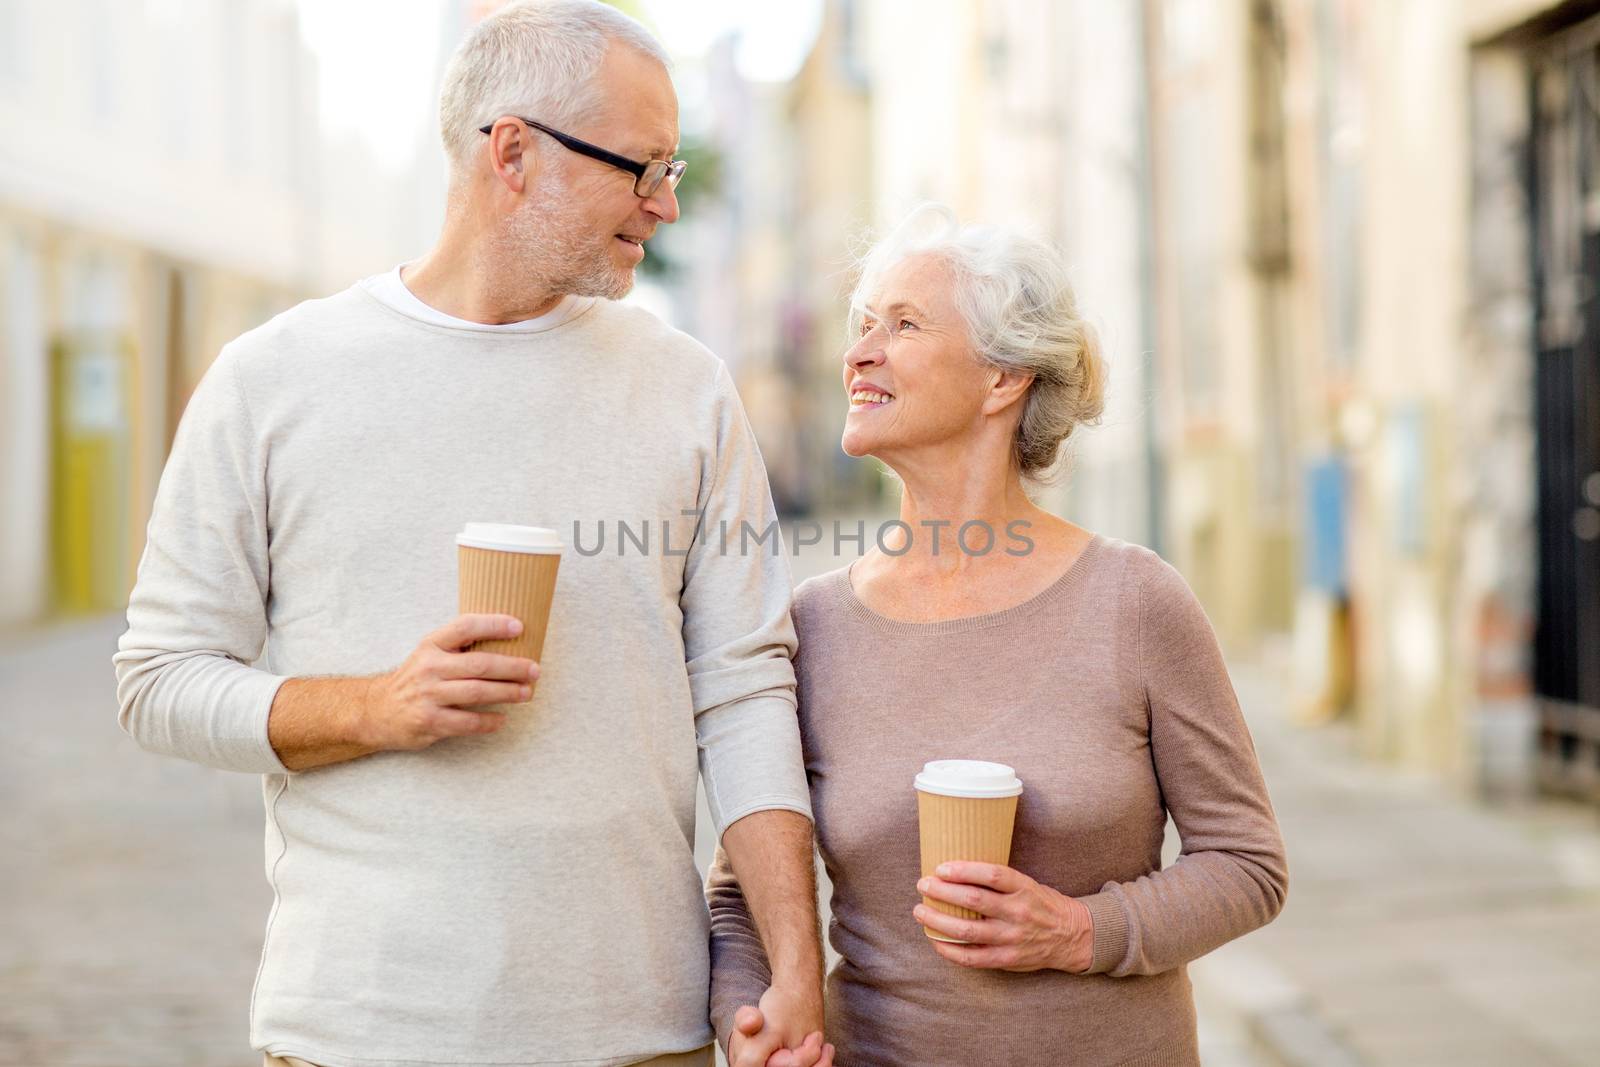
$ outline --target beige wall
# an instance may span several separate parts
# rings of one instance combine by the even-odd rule
[[[899,217],[917,201],[938,199],[968,217],[980,207],[980,163],[973,149],[980,141],[985,116],[981,110],[983,24],[978,0],[881,0],[868,6],[868,40],[878,43],[872,70],[872,103],[871,134],[874,151],[874,199],[880,222]],[[900,55],[884,50],[884,42],[916,39],[915,54]]]
[[[297,298],[341,287],[416,251],[438,208],[421,209],[415,198],[426,187],[375,171],[362,149],[324,141],[318,124],[315,62],[301,41],[294,7],[275,0],[246,0],[220,5],[58,4],[45,0],[14,0],[0,6],[0,315],[0,536],[0,626],[36,621],[52,609],[50,570],[69,575],[74,593],[60,600],[90,611],[118,606],[136,563],[175,412],[222,345]],[[71,446],[57,437],[76,403],[111,429]],[[183,279],[182,322],[173,322],[173,272]],[[60,388],[55,378],[68,363],[79,384]],[[58,355],[65,351],[92,350],[86,364]],[[104,549],[108,530],[119,540]]]
[[[1267,462],[1281,463],[1295,445],[1274,435],[1295,425],[1276,410],[1291,397],[1268,371],[1270,361],[1289,360],[1280,332],[1267,329],[1270,301],[1282,299],[1281,283],[1265,280],[1252,202],[1260,193],[1251,163],[1249,11],[1243,0],[1204,5],[1192,0],[1158,0],[1147,5],[1155,185],[1154,208],[1157,301],[1158,437],[1167,475],[1166,543],[1170,559],[1194,586],[1226,647],[1245,652],[1263,635],[1286,626],[1293,590],[1292,499],[1286,496],[1282,477],[1268,479]]]
[[[1451,402],[1460,373],[1467,273],[1468,105],[1468,45],[1458,3],[1433,0],[1409,5],[1364,5],[1366,108],[1362,121],[1363,281],[1358,396],[1374,415],[1368,435],[1352,444],[1359,512],[1353,588],[1362,619],[1358,680],[1364,742],[1371,753],[1450,770],[1461,764],[1460,707],[1448,699],[1450,666],[1464,661],[1451,626],[1452,574],[1459,548],[1447,498],[1457,454]],[[1418,518],[1420,529],[1403,525],[1408,512]]]
[[[1100,426],[1083,428],[1069,443],[1070,466],[1064,483],[1044,497],[1046,505],[1096,531],[1142,544],[1159,542],[1150,496],[1151,369],[1153,343],[1147,277],[1147,179],[1143,140],[1143,27],[1137,4],[1055,4],[1050,39],[1033,39],[1026,19],[1016,19],[1011,35],[1029,43],[1024,52],[1035,71],[1044,68],[1019,87],[1030,109],[1038,109],[1040,93],[1053,92],[1059,101],[1053,118],[1060,131],[1040,196],[1049,196],[1053,224],[1046,222],[1067,258],[1082,311],[1098,330],[1109,369],[1105,412]],[[1035,112],[1024,111],[1021,124],[1026,128]]]

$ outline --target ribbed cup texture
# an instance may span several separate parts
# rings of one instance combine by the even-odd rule
[[[1017,803],[1017,796],[998,798],[965,798],[918,792],[922,877],[932,876],[940,863],[959,860],[1008,865]],[[966,919],[981,919],[980,913],[923,896],[924,904],[943,913]],[[923,928],[929,938],[948,941],[953,939]]]
[[[480,641],[469,648],[537,660],[541,657],[561,556],[555,553],[524,553],[459,546],[459,613],[510,614],[523,622],[523,632],[518,638]]]

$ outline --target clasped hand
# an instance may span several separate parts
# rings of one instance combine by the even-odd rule
[[[734,1017],[734,1029],[729,1038],[728,1058],[730,1067],[833,1067],[834,1046],[824,1043],[821,1029],[821,1004],[813,997],[796,996],[775,985],[769,988],[761,998],[758,1007],[746,1005],[740,1008]]]

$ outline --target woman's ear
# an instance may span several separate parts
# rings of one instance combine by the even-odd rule
[[[1032,374],[996,370],[991,372],[991,383],[981,409],[985,415],[993,415],[1002,412],[1009,406],[1025,396],[1035,379]]]

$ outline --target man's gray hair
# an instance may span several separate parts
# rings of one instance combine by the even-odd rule
[[[860,276],[851,299],[852,337],[858,336],[865,301],[873,297],[884,273],[911,256],[935,256],[952,268],[953,302],[962,318],[975,354],[995,369],[1033,376],[1014,442],[1014,458],[1023,476],[1036,483],[1049,480],[1068,436],[1080,425],[1098,422],[1104,407],[1106,369],[1095,328],[1081,316],[1064,260],[1053,246],[1010,228],[984,225],[961,225],[947,207],[929,204],[920,206],[865,254],[860,263]]]
[[[483,137],[478,128],[506,115],[524,116],[565,130],[598,104],[594,76],[611,42],[623,43],[669,68],[671,62],[659,42],[638,22],[599,0],[526,0],[508,5],[479,23],[456,50],[445,72],[439,107],[441,137],[452,171],[463,171]]]

